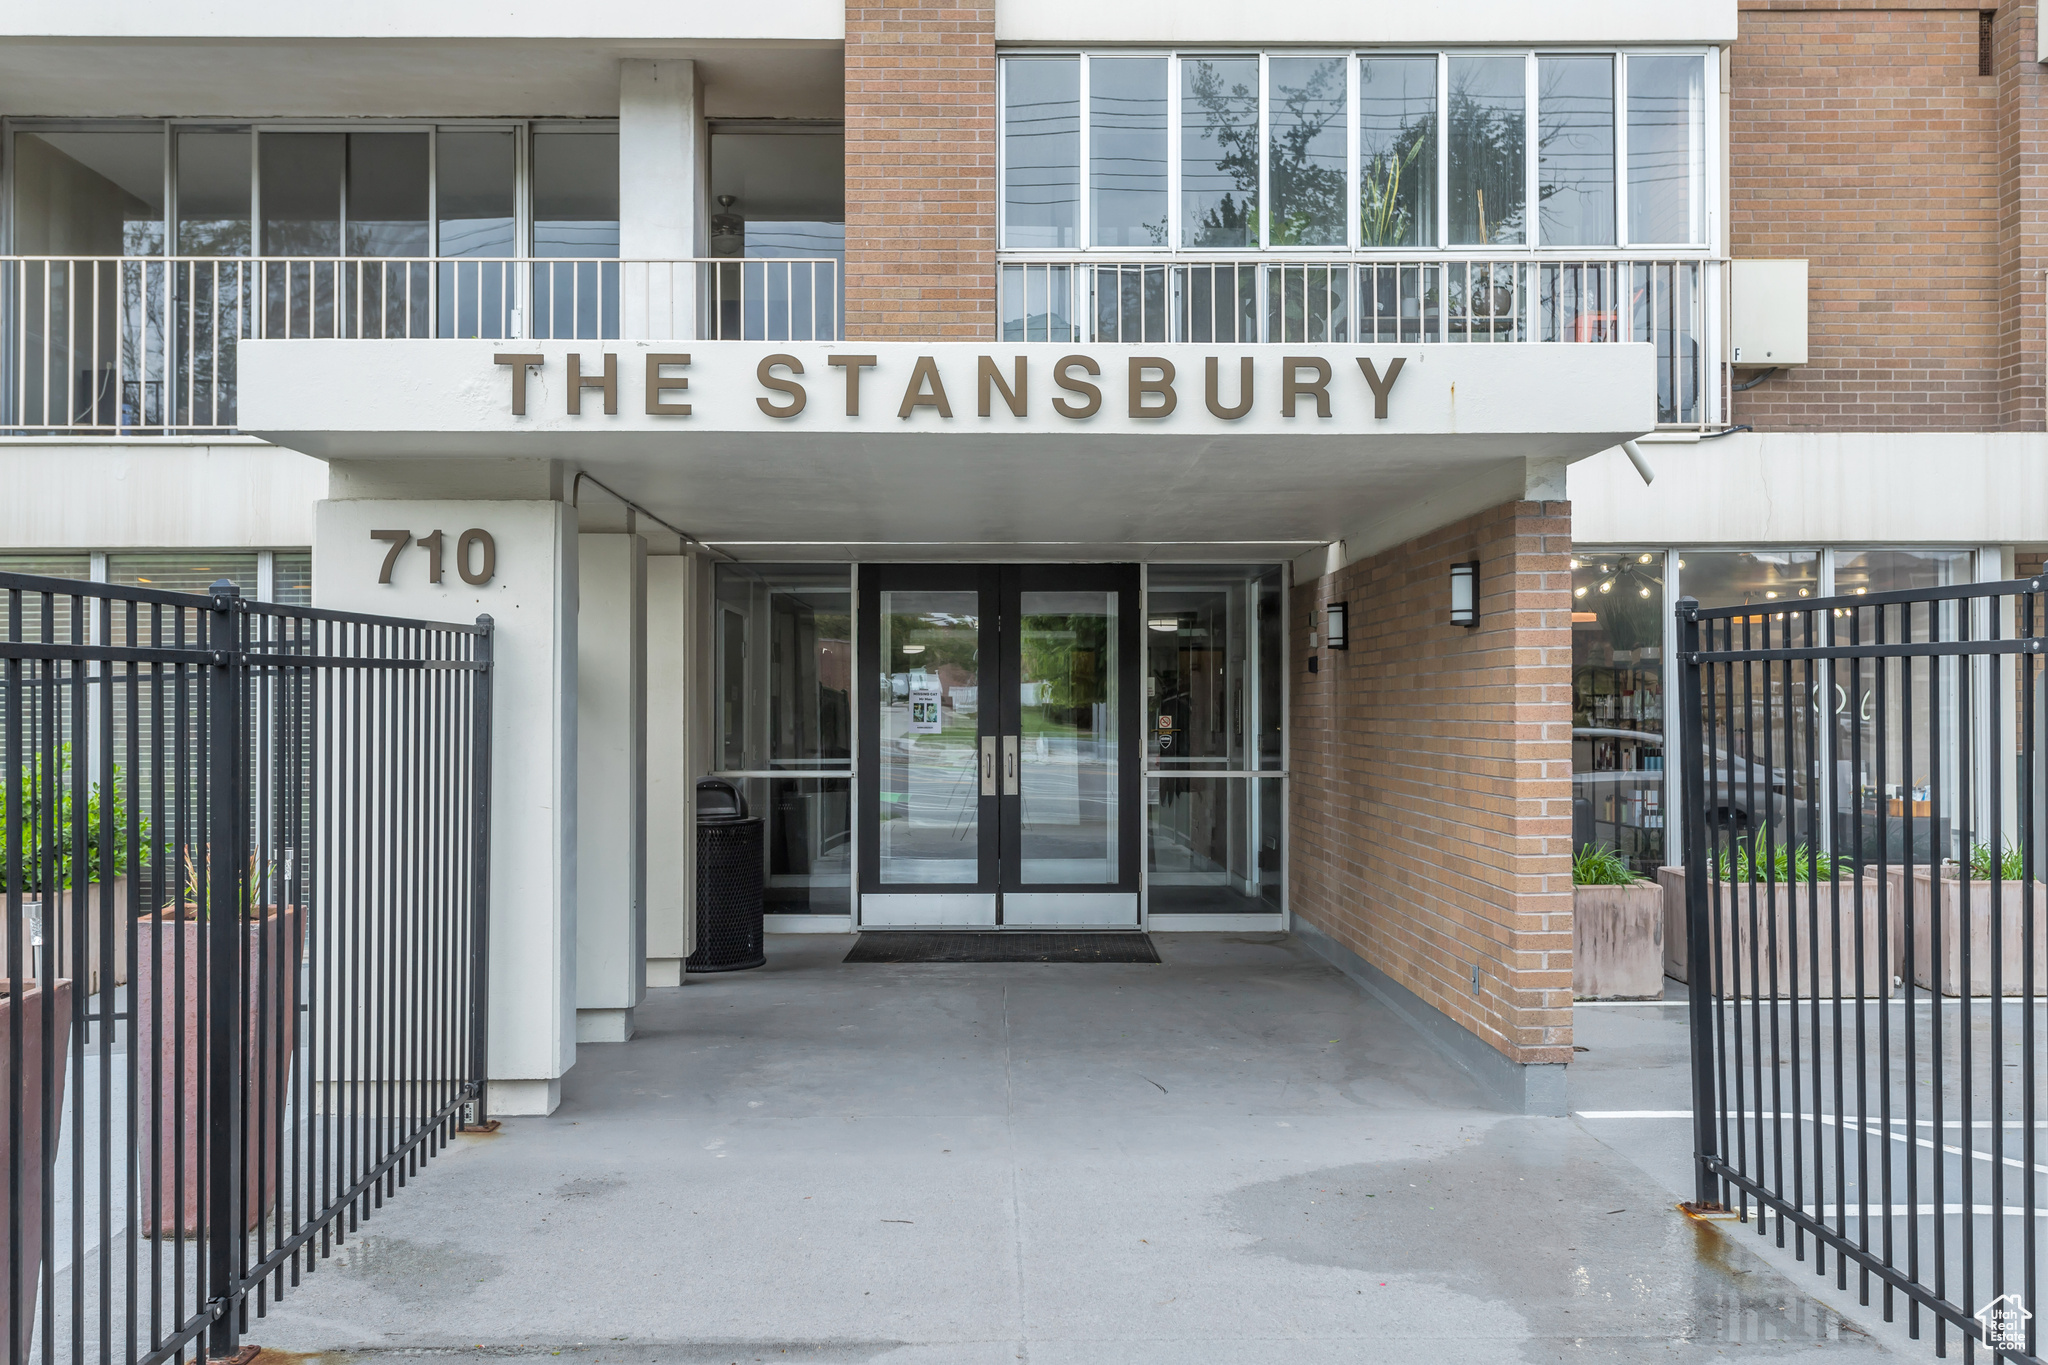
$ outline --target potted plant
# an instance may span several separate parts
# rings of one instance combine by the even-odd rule
[[[1663,992],[1664,932],[1662,894],[1657,883],[1637,876],[1614,848],[1588,844],[1574,857],[1573,990],[1574,999],[1659,999]]]
[[[1892,986],[1881,963],[1878,879],[1868,870],[1859,877],[1850,861],[1803,844],[1788,846],[1760,835],[1730,840],[1717,854],[1710,895],[1718,897],[1720,966],[1723,987],[1730,997],[1812,995],[1817,969],[1821,996],[1834,994],[1838,937],[1842,994],[1857,994],[1856,947],[1859,925],[1863,947],[1861,995],[1888,998]],[[1667,969],[1681,980],[1689,980],[1689,948],[1686,936],[1684,868],[1660,869],[1665,909]]]
[[[1968,995],[1989,997],[1993,989],[1992,917],[1995,903],[1999,921],[1999,991],[2009,997],[2024,993],[2026,903],[2031,897],[2034,939],[2033,981],[2036,995],[2048,995],[2048,886],[2036,878],[2029,884],[2020,850],[2008,844],[1995,860],[1991,848],[1978,843],[1971,850],[1968,882],[1956,861],[1944,861],[1937,893],[1932,869],[1925,865],[1912,866],[1913,976],[1916,985],[1949,996],[1963,995],[1962,938],[1966,903],[1970,938]],[[1894,870],[1893,914],[1902,924],[1906,916],[1904,888],[1906,868]],[[1939,935],[1940,962],[1938,979],[1934,959],[1936,930]]]
[[[299,907],[268,902],[270,871],[251,858],[241,885],[240,903],[230,908],[210,905],[204,893],[206,870],[187,855],[181,895],[155,913],[139,916],[133,1009],[138,1081],[135,1102],[139,1124],[141,1183],[138,1221],[145,1235],[168,1237],[197,1235],[202,1229],[200,1142],[208,1117],[202,1105],[207,1044],[201,971],[211,914],[231,913],[243,920],[245,987],[242,1009],[214,1013],[241,1032],[245,1226],[254,1226],[277,1196],[283,1110],[297,1038],[297,983],[302,940]]]
[[[29,1360],[42,1264],[42,1232],[62,1116],[72,1011],[71,981],[58,978],[46,993],[41,984],[25,978],[18,998],[11,993],[13,971],[28,960],[28,954],[16,953],[8,966],[8,979],[0,980],[0,1083],[8,1096],[20,1095],[21,1149],[12,1147],[11,1099],[0,1100],[0,1159],[19,1175],[21,1205],[11,1205],[11,1183],[0,1178],[0,1247],[4,1247],[11,1227],[19,1226],[24,1258],[21,1277],[21,1315],[15,1318],[8,1288],[7,1254],[0,1249],[0,1324],[15,1360]],[[23,1059],[19,1078],[12,1071],[16,1036]],[[46,1119],[50,1128],[50,1142],[43,1137]],[[45,1072],[46,1053],[52,1064]]]
[[[78,867],[76,808],[68,779],[70,746],[63,745],[54,765],[58,778],[53,784],[39,754],[22,772],[18,797],[24,845],[20,857],[24,920],[29,926],[31,949],[53,949],[57,973],[84,982],[88,996],[102,989],[102,940],[111,927],[113,986],[127,982],[127,933],[129,852],[125,784],[120,768],[114,767],[110,798],[103,809],[102,788],[95,782],[84,800],[84,870]],[[83,909],[87,928],[82,945],[77,942],[77,914]],[[101,839],[103,824],[111,825],[116,837],[104,848]],[[0,788],[0,825],[7,816],[7,793]],[[145,851],[149,827],[144,820],[140,831]]]

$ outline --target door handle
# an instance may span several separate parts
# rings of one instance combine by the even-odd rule
[[[993,736],[983,736],[980,741],[980,761],[981,767],[980,794],[985,797],[995,796],[997,792],[997,738]]]
[[[1018,735],[1003,736],[1004,773],[1003,780],[1003,795],[1014,796],[1019,794],[1020,741]]]

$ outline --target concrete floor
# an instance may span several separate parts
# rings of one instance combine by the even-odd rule
[[[1575,1120],[1513,1118],[1480,1108],[1472,1085],[1346,979],[1286,938],[1160,935],[1162,965],[844,966],[847,937],[773,938],[767,968],[652,992],[633,1042],[583,1048],[556,1116],[508,1120],[498,1136],[462,1139],[247,1335],[268,1349],[334,1355],[548,1356],[591,1365],[638,1362],[1232,1362],[1656,1360],[1797,1354],[1886,1359],[1891,1353],[1720,1231],[1679,1216],[1668,1188]]]

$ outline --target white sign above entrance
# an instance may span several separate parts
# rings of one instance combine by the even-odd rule
[[[787,420],[802,417],[812,402],[811,386],[825,385],[824,403],[842,402],[829,370],[843,373],[843,416],[860,419],[865,405],[886,410],[893,399],[896,419],[906,421],[927,413],[945,422],[955,418],[955,402],[936,354],[918,354],[902,381],[900,401],[884,376],[864,384],[866,374],[883,367],[880,354],[829,350],[822,358],[829,371],[817,376],[801,354],[784,351],[763,354],[755,365],[755,406],[767,417]],[[1331,418],[1338,402],[1368,402],[1375,420],[1388,420],[1395,386],[1409,357],[1351,356],[1366,390],[1362,398],[1352,376],[1339,377],[1329,356],[1283,352],[1263,358],[1278,380],[1267,384],[1283,418]],[[1031,417],[1032,355],[975,354],[972,377],[954,375],[964,417],[970,391],[974,417]],[[1049,407],[1058,417],[1078,421],[1100,417],[1117,377],[1094,354],[1070,351],[1040,366],[1039,386],[1050,386]],[[1169,355],[1134,353],[1122,356],[1124,416],[1134,420],[1166,420],[1178,412],[1182,389],[1196,386]],[[1225,359],[1213,353],[1202,356],[1200,400],[1211,417],[1232,423],[1252,415],[1258,406],[1260,357],[1245,353]],[[581,416],[592,390],[607,417],[620,413],[623,387],[618,353],[569,351],[560,384],[565,416]],[[640,408],[647,416],[689,418],[696,412],[689,394],[693,352],[644,352]],[[550,358],[542,351],[499,351],[491,359],[509,371],[508,410],[513,417],[529,416],[534,374],[546,372]]]
[[[312,454],[598,454],[626,442],[757,433],[778,443],[809,438],[921,436],[979,441],[1050,435],[1081,441],[1252,440],[1275,434],[1301,438],[1513,436],[1516,456],[1577,458],[1656,426],[1657,380],[1651,346],[1625,343],[1488,344],[1479,341],[1399,346],[1107,346],[877,342],[811,343],[264,340],[240,345],[242,422],[246,429]]]

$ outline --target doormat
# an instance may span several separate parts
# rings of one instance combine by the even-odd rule
[[[1148,935],[1136,932],[1040,932],[1006,931],[983,932],[863,931],[843,961],[847,963],[894,964],[954,963],[1159,963],[1160,959]]]

